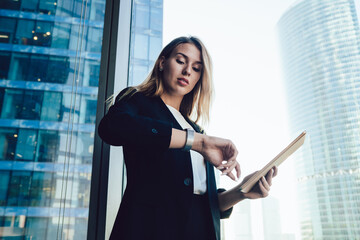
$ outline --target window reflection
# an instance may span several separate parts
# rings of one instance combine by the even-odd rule
[[[51,47],[56,48],[68,48],[69,44],[70,32],[71,26],[70,24],[62,23],[54,23],[54,25],[52,35],[52,42]]]
[[[37,40],[36,39],[34,35],[35,31],[35,21],[31,20],[25,20],[19,19],[17,22],[17,27],[15,36],[14,43],[18,44],[27,45],[31,45],[34,43],[32,42]]]
[[[16,146],[17,141],[18,133],[17,129],[10,129],[12,128],[6,129],[1,129],[0,127],[0,154],[1,160],[12,160],[14,159]]]
[[[147,59],[148,57],[148,51],[149,45],[148,47],[149,41],[149,37],[145,35],[141,34],[135,34],[135,43],[134,43],[137,47],[133,49],[134,51],[134,57],[140,59]]]
[[[13,36],[14,38],[14,33],[16,21],[14,19],[3,17],[1,17],[0,20],[0,43],[8,43],[12,42]]]
[[[21,112],[23,99],[22,94],[23,96],[23,91],[21,90],[9,89],[5,89],[4,100],[1,113],[1,118],[10,119],[14,119],[20,116]]]
[[[40,130],[39,133],[37,156],[37,161],[42,162],[57,162],[59,151],[60,138],[59,134],[55,131],[48,131]]]
[[[63,94],[59,92],[44,92],[44,96],[42,105],[41,116],[41,120],[48,121],[61,121],[63,114],[63,106],[61,105],[63,96]]]
[[[28,54],[24,54],[12,53],[11,61],[10,61],[9,65],[10,65],[8,70],[9,70],[7,75],[9,80],[25,80],[28,78],[30,61],[30,55]]]
[[[31,176],[31,172],[27,171],[12,171],[9,186],[8,196],[7,203],[8,206],[28,206],[29,204],[30,198],[29,194],[30,192]]]
[[[37,133],[35,130],[25,129],[19,129],[18,136],[17,144],[16,145],[15,160],[30,161],[34,161],[36,150],[37,137]]]
[[[0,171],[0,182],[3,184],[0,184],[0,206],[4,206],[6,205],[8,189],[9,185],[10,176],[10,172],[8,171]],[[1,225],[1,219],[0,221],[0,227]]]

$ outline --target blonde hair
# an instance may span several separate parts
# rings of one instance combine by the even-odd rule
[[[209,121],[210,110],[213,94],[212,67],[212,63],[211,58],[203,43],[198,38],[190,36],[191,37],[179,37],[170,42],[169,44],[164,47],[156,61],[152,70],[144,82],[139,85],[134,87],[138,92],[142,92],[144,95],[152,97],[162,95],[164,91],[164,86],[162,77],[162,73],[160,70],[160,63],[162,56],[166,59],[169,58],[172,52],[178,45],[186,43],[191,43],[200,50],[202,61],[202,73],[200,79],[194,87],[192,91],[184,96],[180,106],[180,112],[197,123],[201,119],[203,124],[207,124]],[[127,95],[136,93],[130,88],[122,97]]]

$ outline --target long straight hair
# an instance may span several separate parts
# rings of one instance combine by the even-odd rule
[[[203,43],[196,37],[191,36],[189,37],[179,37],[170,42],[169,44],[164,47],[156,61],[152,70],[144,82],[139,85],[134,87],[138,92],[142,92],[145,95],[150,97],[161,96],[164,91],[164,85],[161,71],[160,70],[160,62],[162,57],[168,59],[173,51],[178,45],[188,43],[193,44],[200,51],[203,65],[200,79],[194,87],[192,91],[185,95],[180,105],[180,113],[191,119],[196,123],[201,119],[203,124],[205,124],[209,122],[210,109],[213,96],[212,66],[211,58]],[[134,94],[133,89],[129,89],[129,91],[124,94],[123,97],[129,94]]]

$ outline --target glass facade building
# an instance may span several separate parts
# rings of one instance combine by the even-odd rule
[[[97,101],[104,20],[106,0],[93,0],[83,1],[33,0],[29,1],[1,0],[0,5],[0,239],[86,239],[89,210],[90,182],[91,182]],[[162,46],[162,0],[160,1],[133,1],[131,35],[131,54],[129,69],[129,85],[133,84],[148,71]]]
[[[163,17],[163,0],[154,0],[150,1],[144,0],[133,1],[133,6],[131,28],[130,58],[129,71],[129,80],[128,85],[131,86],[137,85],[143,82],[152,68],[162,48],[162,39]]]
[[[288,98],[291,130],[294,135],[303,130],[307,130],[308,136],[305,146],[301,150],[301,156],[296,161],[296,168],[300,223],[302,239],[358,239],[360,235],[360,64],[360,38],[358,2],[350,0],[318,1],[313,0],[298,1],[286,11],[278,23],[280,45],[282,50],[284,73]]]

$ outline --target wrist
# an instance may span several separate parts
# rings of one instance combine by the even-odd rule
[[[203,148],[206,136],[206,135],[201,134],[196,132],[194,136],[194,142],[192,148],[192,150],[196,151],[200,153],[201,153],[201,152]]]
[[[182,150],[188,152],[191,150],[193,145],[195,136],[193,135],[195,135],[195,131],[192,129],[187,129],[185,130],[186,132],[186,139],[185,144]]]
[[[241,189],[238,189],[237,193],[238,197],[237,197],[239,201],[241,201],[245,199],[247,199],[247,198],[243,192],[242,193]]]

